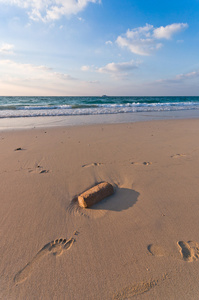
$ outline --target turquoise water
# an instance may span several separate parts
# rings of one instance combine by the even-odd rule
[[[61,116],[84,115],[114,114],[128,113],[145,112],[173,111],[188,110],[199,110],[199,97],[113,97],[103,96],[101,97],[0,97],[0,118],[27,117],[52,116]]]

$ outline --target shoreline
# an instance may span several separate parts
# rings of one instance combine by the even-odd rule
[[[8,118],[4,118],[0,119],[0,131],[29,129],[34,128],[39,128],[62,127],[81,126],[85,125],[104,124],[116,124],[129,123],[150,121],[157,120],[162,120],[185,119],[192,119],[199,118],[199,110],[184,110],[182,111],[173,111],[151,112],[144,112],[113,114],[98,115],[64,116],[54,116],[52,117],[48,116],[42,117]]]

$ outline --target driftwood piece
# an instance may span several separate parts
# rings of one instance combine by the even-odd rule
[[[112,185],[110,183],[106,182],[101,182],[103,183],[100,183],[78,196],[78,200],[79,206],[84,208],[88,208],[114,193],[114,189]]]

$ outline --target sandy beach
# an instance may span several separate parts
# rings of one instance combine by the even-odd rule
[[[56,299],[79,300],[91,299],[95,300],[128,299],[199,299],[199,287],[198,283],[199,271],[199,183],[199,119],[185,119],[183,120],[164,120],[118,124],[100,124],[85,126],[61,127],[21,130],[0,131],[1,154],[0,159],[0,258],[0,299]],[[81,208],[72,199],[101,181],[107,181],[114,186],[114,194],[90,208]]]

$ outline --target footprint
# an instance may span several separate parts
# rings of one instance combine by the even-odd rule
[[[14,280],[15,283],[18,284],[24,281],[25,281],[32,271],[34,266],[39,262],[41,258],[48,254],[52,254],[56,256],[60,256],[63,252],[65,250],[69,250],[70,248],[73,244],[75,240],[73,239],[75,238],[70,238],[69,240],[61,238],[53,241],[45,245],[33,258],[26,266],[15,275]]]
[[[161,246],[160,245],[156,245],[150,244],[149,246],[148,244],[148,248],[147,246],[149,252],[153,255],[156,256],[169,256],[169,255],[166,249],[165,249]]]
[[[49,173],[49,170],[44,170],[46,169],[42,170],[38,173],[40,174],[47,173]]]
[[[140,164],[144,165],[148,165],[146,166],[151,165],[152,165],[152,162],[141,162],[143,163],[135,162],[131,162],[131,164],[138,165],[142,165]]]
[[[38,173],[39,174],[48,173],[51,171],[49,170],[43,169],[43,167],[39,165],[38,165],[34,168],[36,169],[29,169],[28,172],[31,173]]]
[[[180,241],[177,243],[180,249],[180,254],[181,252],[182,259],[188,262],[191,262],[198,259],[199,257],[199,246],[196,242],[190,241],[186,242],[182,241]]]
[[[149,162],[143,162],[143,165],[151,165],[153,163]]]
[[[175,158],[184,157],[187,155],[185,154],[174,154],[176,155],[171,155],[171,158]]]
[[[98,163],[94,162],[94,163],[82,165],[82,168],[92,167],[95,166],[99,166],[103,164],[104,163]]]
[[[178,241],[180,242],[177,242],[178,248],[180,252],[181,257],[184,261],[191,262],[198,259],[199,257],[199,246],[196,242],[190,241],[186,242],[182,241]],[[163,246],[159,245],[150,244],[147,248],[150,253],[155,256],[159,256],[172,257],[179,259],[179,256],[169,252],[168,249],[164,248]]]
[[[147,292],[153,288],[158,285],[167,278],[167,275],[164,275],[161,279],[157,280],[150,280],[146,282],[141,282],[125,288],[113,295],[112,299],[117,300],[129,299],[130,298],[135,296],[140,295]]]

